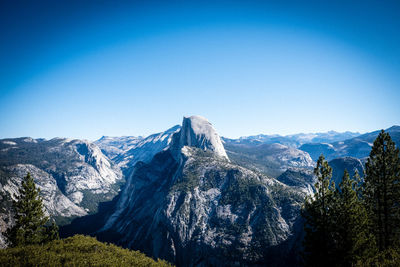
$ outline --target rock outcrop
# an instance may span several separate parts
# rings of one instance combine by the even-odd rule
[[[101,151],[96,145],[84,140],[74,140],[63,138],[55,138],[50,140],[26,138],[0,139],[0,196],[1,200],[0,211],[0,234],[13,224],[12,200],[18,191],[22,179],[29,171],[34,179],[36,185],[40,188],[46,212],[59,223],[64,223],[75,218],[97,211],[98,202],[110,200],[118,193],[118,184],[123,178],[120,169],[113,164]],[[5,239],[0,237],[0,245]]]
[[[291,260],[296,261],[295,257],[289,257],[291,251],[298,243],[294,230],[297,226],[299,213],[304,195],[276,180],[229,162],[220,139],[212,126],[204,118],[196,117],[184,118],[182,129],[174,134],[170,147],[156,154],[149,163],[138,163],[119,196],[112,213],[96,235],[100,239],[114,242],[133,249],[138,249],[156,258],[163,258],[181,266],[208,266],[212,265],[231,266],[237,264],[284,264]]]

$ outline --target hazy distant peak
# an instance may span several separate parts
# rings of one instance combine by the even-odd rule
[[[394,125],[389,128],[384,131],[400,131],[400,126],[398,125]]]

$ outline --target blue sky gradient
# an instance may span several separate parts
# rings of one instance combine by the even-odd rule
[[[6,1],[0,1],[0,8],[0,126],[0,138],[26,136],[51,138],[56,136],[78,138],[96,139],[104,135],[145,135],[164,130],[181,122],[182,117],[195,114],[205,116],[213,123],[220,134],[229,137],[258,134],[312,132],[333,130],[365,132],[400,124],[400,1],[333,1],[282,1],[278,4],[266,1],[220,1],[216,3],[204,1],[125,1]]]

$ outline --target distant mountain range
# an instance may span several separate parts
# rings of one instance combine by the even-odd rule
[[[374,141],[379,134],[380,130],[368,133],[344,140],[340,140],[330,143],[324,143],[326,142],[304,144],[298,148],[308,153],[309,153],[314,161],[322,154],[329,160],[336,158],[349,156],[362,159],[368,157]],[[385,130],[389,134],[396,144],[400,144],[400,126],[393,126]]]
[[[224,141],[231,143],[250,145],[269,144],[273,144],[275,143],[284,145],[290,147],[294,147],[296,148],[304,144],[311,143],[330,143],[344,140],[359,136],[361,134],[357,132],[356,133],[347,131],[348,132],[341,133],[333,131],[330,131],[325,133],[302,133],[284,136],[278,135],[263,135],[263,134],[251,136],[240,137],[239,139],[235,139],[223,138]]]
[[[180,266],[199,265],[230,265],[241,264],[298,265],[298,251],[303,233],[299,211],[305,196],[313,193],[315,180],[313,173],[315,162],[321,153],[325,155],[333,169],[333,178],[336,184],[340,183],[345,168],[353,175],[356,170],[362,175],[366,158],[379,131],[363,134],[347,132],[341,133],[334,132],[285,136],[263,135],[244,137],[238,139],[220,138],[212,124],[200,115],[184,118],[182,126],[177,125],[163,132],[144,137],[103,137],[94,142],[61,138],[50,139],[12,138],[0,139],[0,232],[13,224],[11,201],[23,176],[30,171],[41,191],[47,213],[60,224],[69,224],[61,228],[64,235],[82,233],[95,235],[100,239],[143,251],[153,257],[166,259]],[[394,126],[386,130],[396,143],[400,144],[400,126]],[[4,238],[0,234],[0,245],[4,245]]]

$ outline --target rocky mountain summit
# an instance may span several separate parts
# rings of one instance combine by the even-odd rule
[[[174,149],[182,149],[184,146],[195,147],[199,148],[205,151],[212,151],[216,155],[229,161],[229,160],[221,140],[219,136],[212,125],[204,117],[198,116],[191,116],[183,119],[182,126],[180,133],[174,136],[172,147]]]
[[[210,123],[202,117],[193,116],[184,119],[181,130],[174,134],[169,148],[157,153],[149,163],[137,163],[106,222],[97,232],[98,238],[118,243],[127,247],[140,250],[154,257],[168,260],[182,266],[199,266],[267,263],[275,264],[280,260],[280,256],[288,256],[297,244],[297,237],[294,230],[298,225],[299,212],[304,194],[278,181],[230,162],[218,135]],[[290,260],[297,260],[294,258],[284,258]]]

